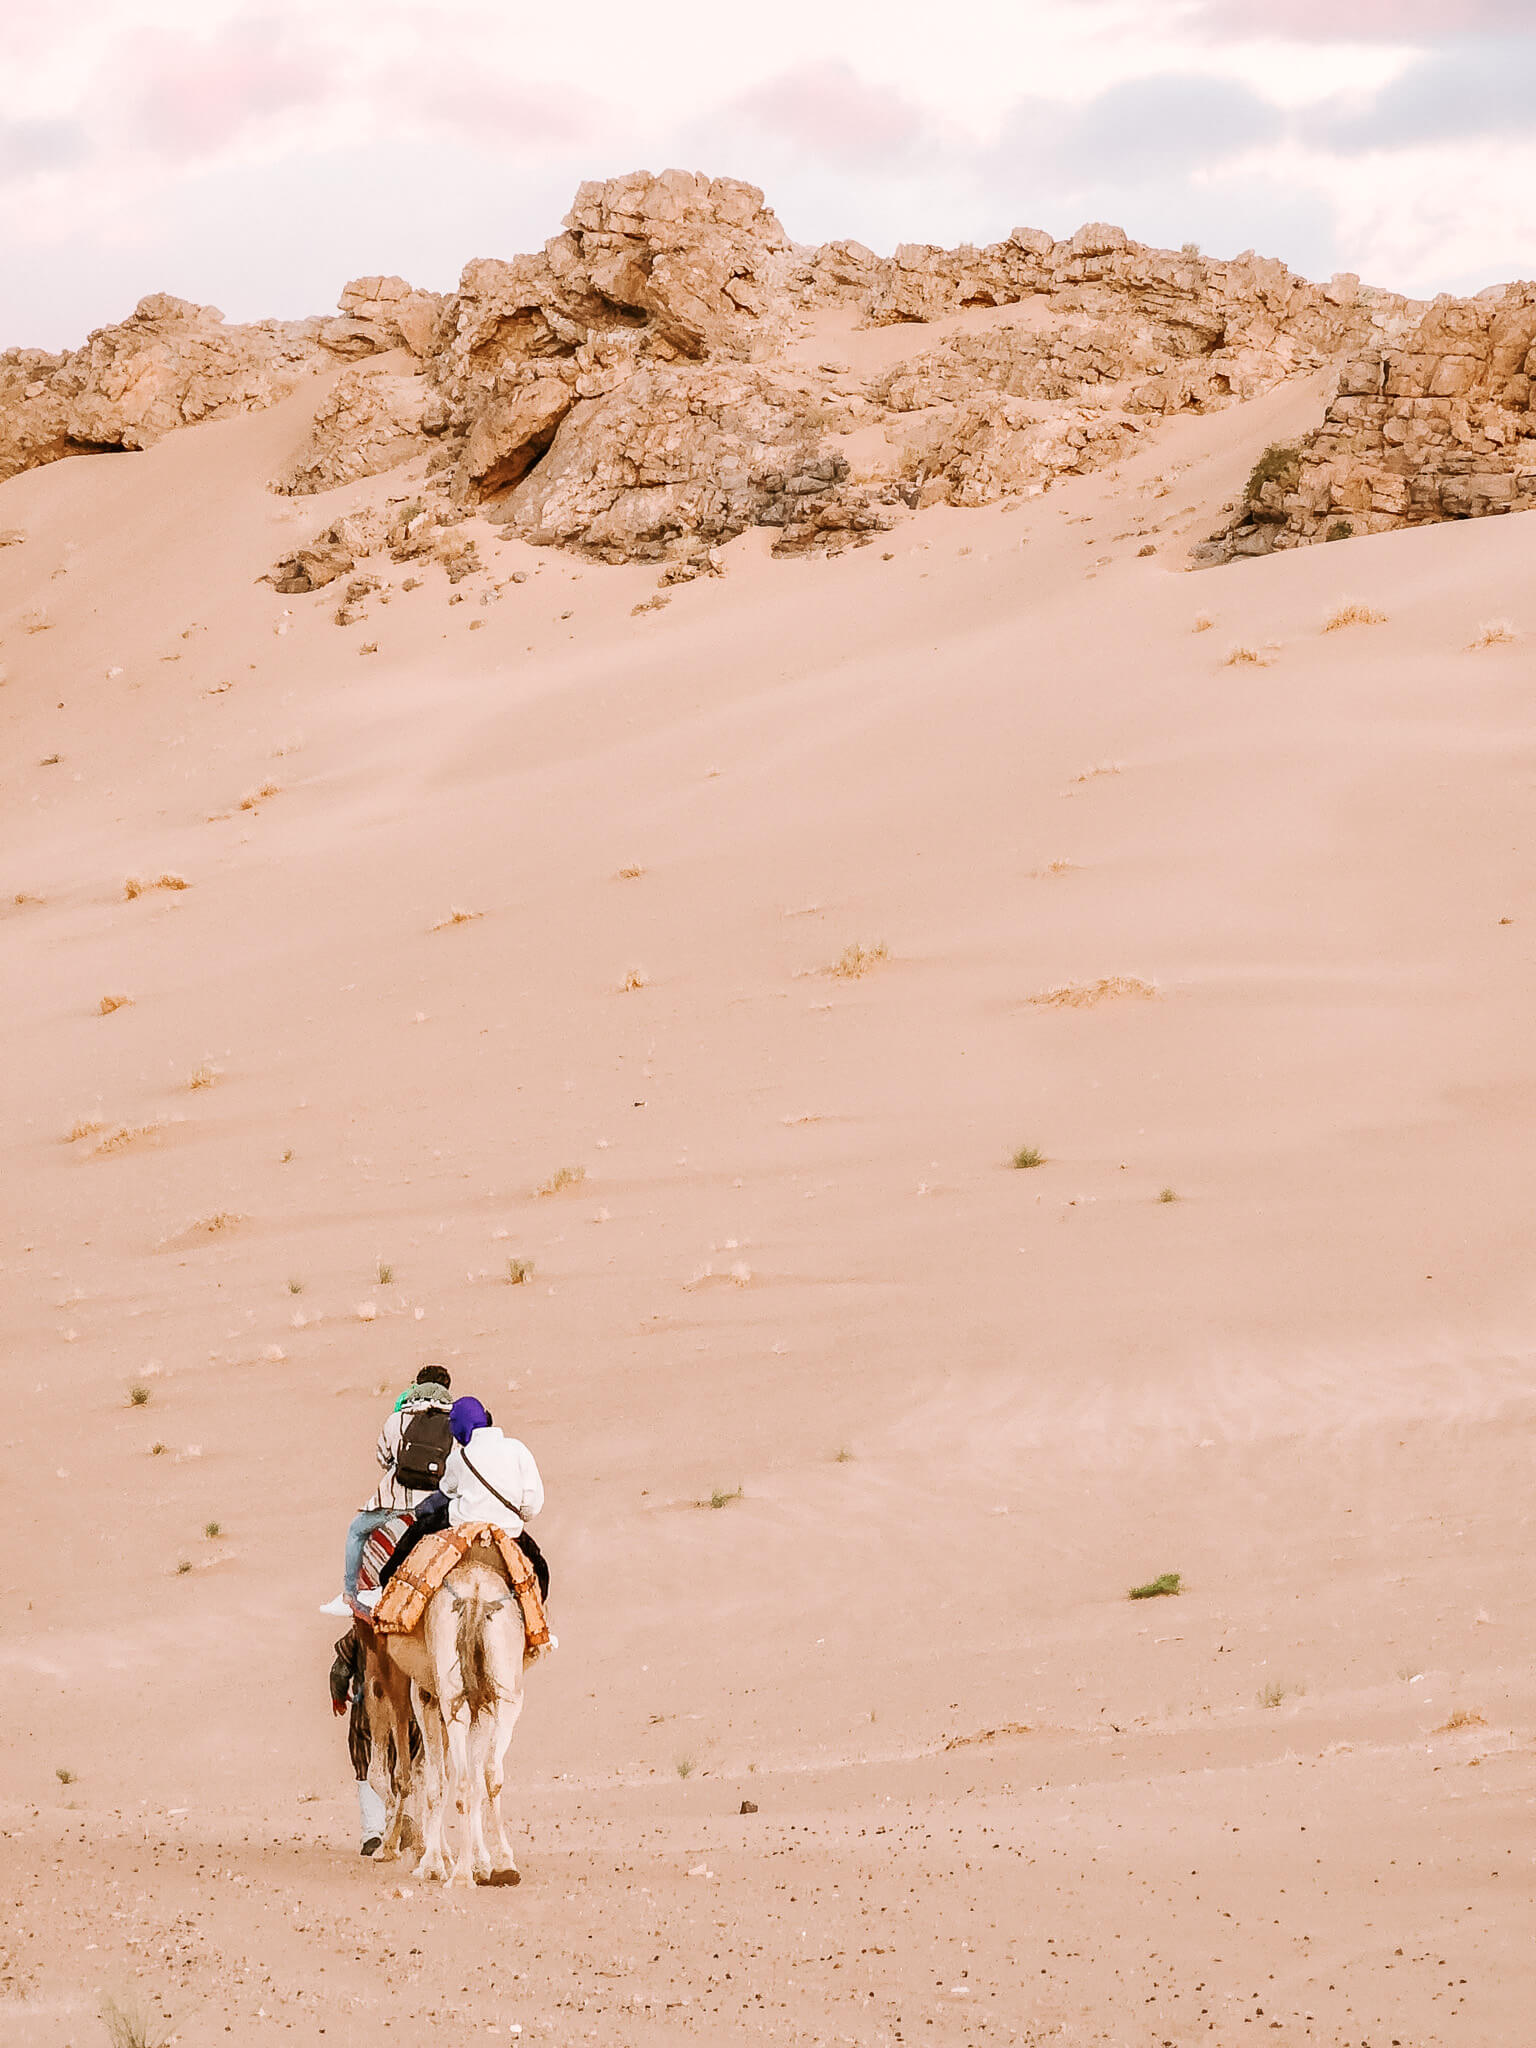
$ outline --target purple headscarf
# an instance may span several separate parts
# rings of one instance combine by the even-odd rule
[[[466,1446],[475,1430],[491,1425],[491,1415],[477,1398],[465,1396],[454,1401],[450,1411],[450,1423],[454,1439],[461,1446]]]

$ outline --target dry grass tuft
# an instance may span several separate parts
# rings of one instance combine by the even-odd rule
[[[1386,614],[1368,605],[1351,602],[1338,607],[1325,621],[1322,629],[1323,633],[1331,632],[1358,625],[1370,625],[1388,622]]]
[[[586,1168],[582,1165],[560,1167],[534,1189],[534,1194],[540,1197],[553,1196],[578,1186],[586,1180]]]
[[[616,878],[625,879],[638,879],[646,873],[645,867],[637,862],[620,868],[617,872]]]
[[[67,1136],[67,1142],[74,1143],[91,1136],[95,1135],[103,1129],[104,1123],[100,1117],[88,1116],[76,1119]]]
[[[451,906],[448,916],[431,925],[431,930],[438,931],[467,923],[483,916],[481,911]]]
[[[1116,999],[1155,999],[1161,993],[1157,985],[1135,977],[1114,976],[1087,983],[1070,983],[1057,986],[1027,998],[1031,1005],[1081,1008]]]
[[[195,1219],[187,1225],[184,1235],[194,1236],[223,1234],[237,1227],[243,1218],[239,1213],[226,1210],[218,1210]]]
[[[1191,628],[1193,633],[1200,633],[1211,630],[1214,624],[1213,619],[1207,614],[1203,612],[1196,615]]]
[[[521,1257],[510,1257],[507,1262],[507,1282],[511,1285],[525,1285],[530,1282],[535,1270],[535,1264],[533,1260]]]
[[[632,967],[626,971],[622,985],[622,992],[631,992],[643,989],[648,985],[648,977],[642,969]]]
[[[1496,645],[1513,644],[1519,636],[1508,620],[1495,620],[1481,623],[1468,645],[1468,651],[1474,651]]]
[[[177,874],[167,872],[146,881],[136,876],[127,877],[123,886],[125,899],[130,901],[152,890],[162,890],[177,892],[186,890],[190,885],[185,878]]]
[[[944,1747],[946,1752],[977,1745],[986,1745],[1005,1737],[1025,1735],[1033,1732],[1030,1725],[1020,1722],[1005,1722],[997,1726],[983,1729],[970,1734],[957,1735],[946,1740]]]
[[[100,2008],[100,2016],[112,2048],[166,2048],[172,2037],[138,2008],[120,2006],[115,1999],[107,1997]],[[190,1563],[184,1569],[191,1570]]]
[[[1450,1715],[1433,1733],[1451,1733],[1470,1728],[1483,1727],[1487,1725],[1486,1718],[1479,1710],[1465,1708],[1456,1708]]]
[[[127,1395],[129,1405],[135,1407],[147,1406],[151,1398],[151,1389],[146,1385],[140,1382],[130,1385]]]
[[[1117,761],[1108,761],[1088,767],[1072,778],[1071,786],[1082,785],[1103,777],[1117,776],[1123,772],[1123,764]]]
[[[243,811],[255,811],[263,801],[282,793],[281,786],[269,780],[240,799],[238,808]]]
[[[1259,650],[1245,644],[1234,644],[1225,656],[1223,665],[1228,666],[1247,665],[1264,666],[1268,665],[1266,655]]]
[[[1059,875],[1074,870],[1077,864],[1067,858],[1059,858],[1047,863],[1044,867],[1031,871],[1031,878],[1040,879]]]
[[[102,1016],[107,1016],[124,1007],[131,1006],[134,999],[127,994],[105,994],[100,999],[97,1012]]]
[[[186,1085],[189,1090],[198,1090],[210,1087],[221,1077],[221,1070],[211,1063],[202,1062],[188,1074]]]
[[[1016,1170],[1030,1170],[1045,1164],[1045,1154],[1037,1147],[1032,1145],[1020,1146],[1011,1156],[1010,1165]]]
[[[107,1131],[91,1149],[91,1156],[102,1156],[126,1150],[138,1142],[155,1136],[160,1128],[155,1122],[139,1125],[121,1124]]]
[[[851,979],[865,976],[890,957],[888,946],[882,941],[868,947],[856,942],[848,945],[839,957],[826,971],[834,977]]]

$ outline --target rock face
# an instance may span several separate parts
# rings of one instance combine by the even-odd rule
[[[260,409],[289,394],[316,361],[324,359],[316,321],[227,327],[219,311],[162,294],[144,298],[126,322],[97,331],[80,350],[58,356],[20,349],[0,354],[0,478],[69,454],[146,448],[177,427],[233,412]]]
[[[1303,446],[1267,459],[1237,520],[1200,552],[1211,561],[1394,524],[1536,503],[1530,428],[1536,286],[1426,307],[1339,277],[1319,287],[1252,253],[1227,262],[1134,245],[1118,227],[1092,222],[1064,241],[1025,226],[988,248],[903,245],[885,259],[854,241],[795,247],[753,186],[669,170],[582,185],[560,233],[535,254],[471,262],[446,298],[385,275],[353,280],[332,319],[230,328],[212,310],[156,298],[70,356],[0,356],[0,473],[92,448],[143,446],[180,423],[274,402],[312,368],[341,366],[274,489],[319,494],[412,463],[410,514],[337,538],[336,523],[274,572],[285,589],[320,588],[374,547],[462,564],[461,520],[478,511],[526,538],[611,560],[662,559],[681,575],[750,525],[773,529],[776,552],[859,542],[917,506],[1032,493],[1120,458],[1168,415],[1225,406],[1331,364],[1342,367],[1340,395]],[[861,329],[910,327],[911,348],[862,351],[877,370],[817,358]]]
[[[1322,425],[1294,448],[1277,452],[1256,468],[1248,496],[1231,525],[1198,553],[1209,562],[1450,518],[1478,517],[1536,507],[1536,413],[1530,404],[1536,372],[1536,284],[1497,288],[1470,301],[1438,298],[1394,345],[1357,353],[1347,362]]]

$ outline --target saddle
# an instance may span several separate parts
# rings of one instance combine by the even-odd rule
[[[525,1662],[531,1661],[549,1647],[551,1638],[533,1567],[513,1536],[496,1525],[482,1522],[462,1524],[428,1536],[417,1544],[391,1578],[377,1607],[366,1617],[380,1634],[409,1634],[419,1625],[428,1603],[453,1568],[478,1546],[496,1550],[520,1604],[526,1640]],[[387,1553],[391,1555],[401,1532],[396,1531]]]

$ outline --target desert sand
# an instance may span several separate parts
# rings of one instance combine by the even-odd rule
[[[359,624],[256,580],[318,520],[265,486],[304,441],[325,376],[271,409],[17,475],[0,488],[3,753],[5,1471],[12,1550],[0,1603],[0,2041],[91,2048],[111,1996],[186,2043],[430,2041],[1188,2044],[1478,2048],[1525,2039],[1535,1993],[1530,1219],[1536,1186],[1532,532],[1522,518],[1427,526],[1190,574],[1187,562],[1264,447],[1318,417],[1320,382],[1161,425],[1125,460],[1020,503],[926,510],[845,554],[774,562],[757,531],[654,609],[655,565],[596,565],[472,522],[485,574],[391,568]],[[344,1735],[325,1698],[342,1537],[391,1396],[435,1359],[537,1452],[560,1653],[531,1672],[506,1793],[522,1887],[449,1894],[361,1859]],[[1128,1588],[1171,1570],[1181,1595],[1132,1603]],[[383,503],[387,474],[334,497]],[[1383,618],[1323,630],[1351,603]]]

